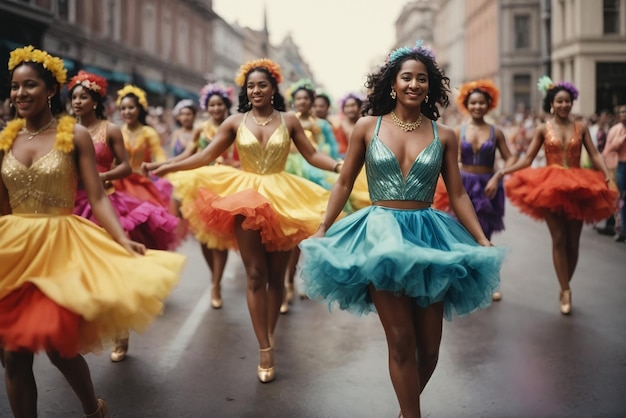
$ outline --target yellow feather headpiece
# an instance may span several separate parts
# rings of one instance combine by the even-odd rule
[[[10,54],[8,65],[8,70],[12,71],[19,65],[25,62],[35,62],[41,64],[43,68],[52,73],[57,82],[61,85],[64,85],[67,79],[67,71],[64,67],[63,59],[51,55],[45,51],[34,48],[31,44],[24,47],[13,50]]]
[[[147,111],[148,109],[148,104],[146,95],[145,91],[133,85],[126,85],[121,89],[117,91],[117,96],[116,105],[119,107],[123,98],[130,94],[135,95],[138,99],[139,104]]]
[[[246,76],[253,70],[257,68],[263,67],[267,69],[279,85],[282,81],[282,75],[280,70],[280,66],[271,60],[267,58],[261,58],[263,59],[252,60],[247,62],[241,66],[237,75],[235,79],[235,83],[239,86],[243,86],[245,81]]]

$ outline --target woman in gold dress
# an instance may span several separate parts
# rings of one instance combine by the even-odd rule
[[[325,170],[337,171],[341,165],[324,153],[316,151],[305,135],[301,125],[294,115],[285,113],[285,102],[277,87],[283,78],[277,65],[267,58],[248,62],[242,66],[236,80],[240,88],[238,114],[231,116],[222,124],[210,145],[202,151],[181,162],[165,164],[153,173],[161,176],[174,171],[193,169],[210,164],[235,142],[241,163],[241,170],[222,165],[215,167],[209,183],[198,191],[198,198],[190,204],[183,204],[182,210],[187,216],[192,226],[201,229],[233,248],[239,249],[247,274],[247,302],[260,351],[260,361],[256,372],[260,382],[271,382],[275,376],[273,347],[274,333],[284,292],[283,277],[290,250],[302,240],[315,232],[321,220],[328,192],[319,186],[284,171],[292,140],[309,163]]]
[[[88,132],[69,116],[55,117],[62,109],[58,91],[66,80],[66,72],[60,59],[29,46],[11,52],[8,68],[11,73],[11,102],[19,115],[7,125],[0,135],[0,340],[3,348],[0,356],[5,366],[6,389],[14,415],[20,417],[37,417],[37,390],[32,369],[34,354],[43,350],[64,376],[80,400],[87,417],[106,417],[107,405],[96,397],[88,366],[81,354],[101,350],[102,344],[127,329],[144,330],[162,309],[162,303],[176,283],[185,258],[176,254],[146,250],[143,245],[130,240],[119,223],[97,172],[93,144]],[[72,213],[79,177],[86,190],[93,210],[104,229]]]

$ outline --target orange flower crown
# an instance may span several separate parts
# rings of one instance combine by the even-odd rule
[[[239,72],[235,78],[235,82],[238,86],[242,87],[244,85],[246,76],[253,70],[257,68],[263,67],[267,69],[279,85],[282,81],[282,75],[280,70],[280,66],[271,60],[267,58],[261,58],[263,59],[252,60],[247,62],[240,67]]]
[[[76,85],[80,85],[98,94],[101,98],[105,98],[107,90],[108,84],[105,78],[99,76],[82,70],[80,70],[77,75],[71,78],[68,86],[68,90],[71,91]]]
[[[63,59],[51,55],[45,51],[34,48],[31,44],[24,47],[13,50],[10,54],[8,65],[8,70],[12,71],[19,65],[25,62],[35,62],[41,64],[43,68],[52,73],[57,82],[61,85],[65,84],[67,77],[67,71],[64,67]]]
[[[465,83],[460,87],[458,96],[457,97],[457,103],[460,109],[467,110],[465,103],[466,98],[474,92],[479,91],[489,96],[490,100],[488,104],[488,111],[493,109],[497,106],[499,98],[499,90],[491,80],[478,80]]]
[[[116,105],[119,107],[123,98],[130,94],[135,95],[138,99],[139,104],[147,111],[148,109],[148,104],[146,94],[143,90],[133,85],[127,85],[121,89],[117,91],[117,96]]]

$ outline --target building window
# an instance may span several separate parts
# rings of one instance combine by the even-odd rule
[[[523,106],[526,109],[530,109],[531,93],[531,74],[515,74],[513,77],[513,95],[514,103],[513,102],[514,110]]]
[[[69,18],[69,1],[67,0],[58,0],[57,5],[58,17],[64,20],[68,20]]]
[[[523,49],[528,49],[530,46],[530,15],[514,15],[514,37],[514,45],[516,50]]]
[[[619,34],[620,30],[620,16],[619,6],[620,0],[603,0],[603,34]]]

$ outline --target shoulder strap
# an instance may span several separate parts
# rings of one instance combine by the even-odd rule
[[[374,135],[374,136],[378,136],[378,134],[382,119],[382,115],[378,117],[375,128]]]

